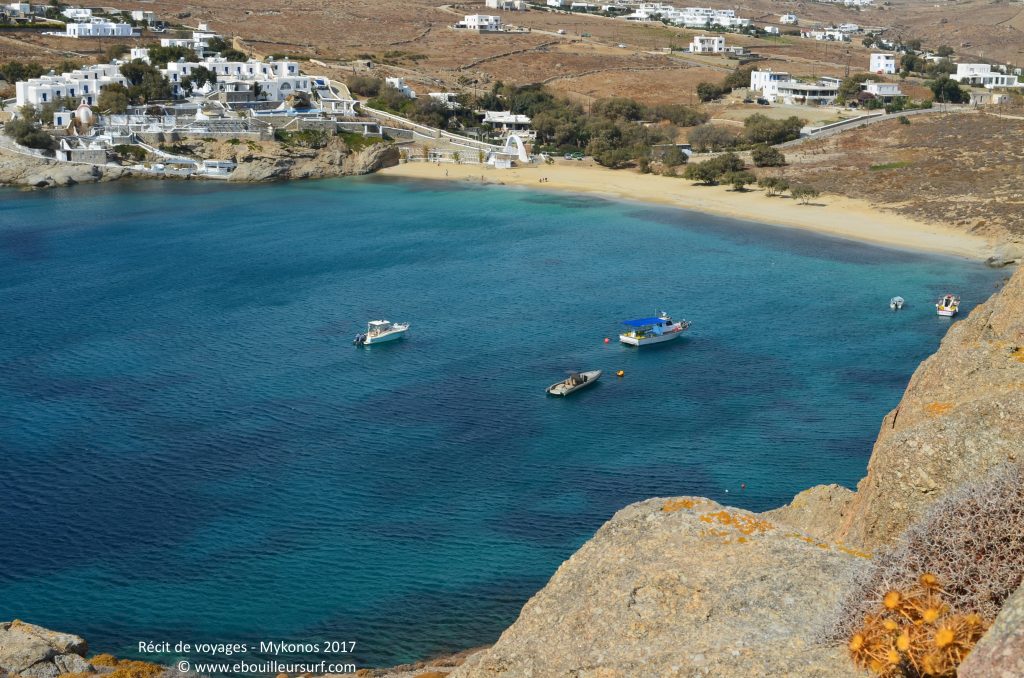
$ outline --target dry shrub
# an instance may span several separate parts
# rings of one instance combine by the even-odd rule
[[[912,591],[921,586],[919,578],[923,572],[933,574],[942,585],[942,601],[950,614],[965,616],[974,614],[989,620],[994,619],[1006,599],[1020,586],[1024,572],[1024,465],[1008,464],[997,468],[978,481],[962,485],[934,503],[891,547],[877,554],[871,565],[858,580],[841,608],[836,622],[825,639],[846,643],[892,592]]]

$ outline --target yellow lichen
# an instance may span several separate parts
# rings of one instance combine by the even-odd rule
[[[118,661],[114,656],[104,653],[95,656],[87,660],[91,664],[94,666],[113,667],[117,665]]]
[[[678,511],[682,509],[692,509],[696,503],[693,499],[679,499],[677,500],[668,500],[662,507],[662,512],[670,513]]]
[[[953,409],[954,405],[953,403],[943,402],[933,402],[926,405],[924,409],[929,415],[941,415],[946,413]]]

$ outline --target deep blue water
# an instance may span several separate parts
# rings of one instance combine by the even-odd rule
[[[882,415],[897,403],[912,369],[935,348],[950,322],[935,316],[932,302],[945,290],[961,293],[966,311],[987,297],[1003,275],[966,261],[910,254],[689,212],[499,188],[460,188],[349,179],[246,187],[177,182],[123,184],[0,196],[0,619],[18,617],[85,636],[94,650],[133,655],[138,640],[356,640],[360,666],[390,664],[492,641],[563,561],[621,506],[655,495],[697,494],[756,510],[777,506],[813,483],[852,485],[862,476]],[[662,308],[694,322],[685,340],[638,351],[615,343],[616,321]],[[349,342],[367,320],[381,316],[413,322],[408,340],[359,350]],[[542,389],[572,369],[605,369],[598,385],[567,400],[546,397]],[[906,311],[891,314],[886,301],[896,293],[908,299]]]

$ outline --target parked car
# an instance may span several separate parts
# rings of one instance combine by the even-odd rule
[[[745,104],[750,104],[754,103],[754,100],[750,98],[746,98],[741,101]]]
[[[770,103],[767,99],[763,98],[758,98],[756,101],[757,104],[766,106],[770,105]]]

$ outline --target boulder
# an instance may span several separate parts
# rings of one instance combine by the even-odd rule
[[[475,655],[451,674],[452,678],[607,678],[721,676],[740,677],[796,675],[840,678],[860,675],[840,646],[815,643],[849,589],[851,579],[867,565],[865,554],[818,540],[785,524],[701,498],[652,499],[622,509],[586,544],[559,568],[547,585],[525,605],[519,617],[492,648]]]
[[[992,626],[959,668],[957,674],[961,678],[1018,678],[1024,675],[1024,585],[1007,600]]]
[[[91,667],[83,658],[88,649],[87,643],[80,637],[69,634],[52,631],[36,625],[16,620],[8,622],[0,622],[0,669],[29,678],[54,678],[63,673],[78,673],[91,670]]]

